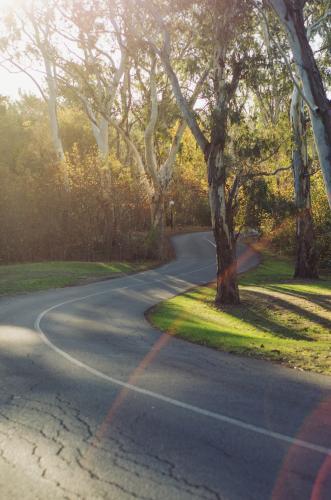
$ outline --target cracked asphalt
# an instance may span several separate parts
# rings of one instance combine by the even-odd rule
[[[174,238],[177,260],[160,268],[135,275],[88,285],[0,299],[0,499],[7,499],[231,499],[256,500],[260,499],[329,500],[331,496],[331,454],[322,450],[331,449],[331,378],[299,372],[269,363],[237,357],[185,342],[160,333],[151,327],[144,318],[144,311],[156,303],[198,284],[213,280],[215,273],[215,256],[210,234],[196,233]],[[241,244],[238,251],[241,271],[257,264],[258,256]],[[306,443],[321,447],[322,451],[307,448]],[[43,337],[35,326],[38,316]]]

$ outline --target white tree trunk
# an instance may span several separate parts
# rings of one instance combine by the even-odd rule
[[[65,155],[63,146],[60,134],[57,111],[57,94],[55,77],[52,70],[52,66],[46,54],[42,50],[42,55],[44,60],[44,64],[46,73],[46,78],[48,90],[48,96],[47,103],[48,109],[51,134],[53,146],[56,154],[57,159],[63,166],[63,183],[66,190],[69,190],[69,181],[67,169],[65,167]]]
[[[57,158],[60,162],[64,161],[65,157],[63,146],[59,131],[59,127],[57,115],[57,110],[56,99],[53,95],[49,95],[48,103],[48,108],[50,124],[51,134],[53,146],[55,150]]]
[[[301,278],[318,278],[318,260],[317,255],[311,204],[310,189],[309,162],[307,147],[307,135],[306,118],[304,112],[304,103],[298,88],[294,87],[291,103],[291,109],[290,111],[293,137],[293,169],[296,211],[296,260],[294,277]]]
[[[44,59],[44,63],[46,72],[46,77],[48,89],[48,107],[52,139],[54,148],[56,152],[58,160],[63,161],[65,157],[62,142],[60,135],[57,112],[57,98],[56,85],[54,76],[52,72],[51,65],[49,61],[45,55],[43,55]]]
[[[215,94],[216,105],[213,111],[211,130],[211,141],[209,142],[200,127],[190,105],[184,97],[178,78],[170,62],[170,40],[168,32],[164,34],[164,48],[159,53],[166,72],[170,80],[177,103],[186,122],[202,151],[207,164],[208,170],[209,197],[214,235],[216,244],[217,264],[217,292],[215,302],[219,304],[239,304],[239,291],[237,283],[236,254],[236,243],[233,231],[233,215],[232,204],[227,201],[226,194],[227,169],[224,159],[228,129],[228,111],[230,104],[238,85],[241,72],[240,65],[233,69],[231,82],[227,78],[228,68],[224,62],[229,60],[228,48],[236,32],[226,28],[233,25],[239,4],[238,0],[232,0],[223,11],[216,1],[215,5],[215,16],[217,15],[215,43],[215,56],[213,61]]]
[[[47,103],[48,109],[51,137],[57,160],[62,164],[63,185],[67,191],[70,190],[68,173],[66,167],[64,150],[60,134],[57,110],[57,90],[55,68],[55,64],[51,59],[49,50],[51,45],[50,34],[50,24],[47,7],[45,13],[45,17],[41,17],[44,22],[40,23],[40,18],[34,9],[35,7],[32,1],[31,5],[23,6],[23,10],[30,22],[34,34],[28,35],[29,45],[32,41],[33,48],[38,50],[42,58],[44,64],[48,93],[47,97],[33,76],[26,72],[39,88],[43,97]],[[26,33],[31,31],[29,29],[25,30],[22,25],[22,31]]]
[[[304,95],[309,105],[309,109],[317,151],[323,175],[327,195],[330,208],[331,208],[331,112],[330,107],[319,71],[311,48],[309,44],[308,38],[304,24],[302,3],[297,0],[294,4],[284,0],[268,0],[280,19],[286,31],[287,36],[293,55],[297,71],[302,83]]]
[[[109,122],[103,117],[101,117],[97,125],[92,121],[90,119],[93,134],[97,143],[98,149],[100,154],[103,159],[107,159],[109,155],[109,136],[108,132]]]

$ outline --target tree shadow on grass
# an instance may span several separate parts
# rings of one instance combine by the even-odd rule
[[[264,315],[263,319],[269,322],[273,322],[278,323],[273,319],[271,320],[270,316],[274,310],[275,316],[279,315],[282,318],[282,310],[286,314],[290,313],[294,314],[298,317],[298,321],[302,321],[306,320],[310,322],[327,329],[330,329],[330,321],[322,316],[292,302],[292,301],[273,296],[266,296],[265,293],[254,290],[248,292],[251,301],[253,297],[252,308],[252,312],[256,314],[259,304],[262,306],[261,317],[264,311],[268,315],[267,319]],[[314,340],[310,334],[298,333],[295,326],[291,327],[282,325],[281,330],[286,330],[296,332],[292,337],[297,339],[300,338],[310,341]],[[294,294],[284,294],[289,296]],[[271,333],[276,333],[273,329]],[[261,304],[261,300],[264,302]]]
[[[242,291],[242,301],[240,306],[223,306],[222,309],[217,308],[212,301],[206,300],[206,303],[221,313],[225,313],[237,319],[246,323],[251,327],[257,328],[266,333],[275,337],[312,342],[316,339],[308,332],[298,331],[298,325],[285,325],[281,322],[282,314],[294,313],[298,316],[298,320],[305,318],[319,325],[328,327],[328,322],[319,316],[314,314],[287,301],[268,296],[262,292],[250,291]]]
[[[286,283],[274,285],[271,284],[263,287],[270,290],[275,291],[295,297],[300,297],[311,301],[324,308],[329,311],[331,308],[331,295],[327,294],[319,293],[321,294],[314,293],[310,293],[305,291],[297,290],[293,290],[290,288],[286,288]],[[301,282],[297,284],[306,284]],[[293,285],[293,282],[289,283]]]
[[[208,334],[223,335],[230,336],[234,339],[244,338],[252,340],[258,340],[262,342],[265,340],[263,336],[255,335],[251,333],[252,328],[260,330],[262,334],[267,334],[271,336],[301,341],[306,341],[311,342],[313,339],[306,333],[298,332],[295,328],[291,328],[283,325],[275,319],[268,318],[260,312],[253,308],[253,302],[244,300],[240,306],[225,306],[222,310],[216,307],[212,301],[206,301],[206,304],[213,307],[220,315],[224,313],[243,323],[234,325],[233,324],[232,328],[236,333],[231,332],[231,326],[227,328],[224,322],[224,332],[216,328],[214,332],[209,327]],[[189,320],[185,315],[181,317],[187,328],[189,324],[193,328],[197,328],[206,331],[201,326],[201,318],[196,321],[191,318]],[[178,317],[181,311],[177,310],[178,316],[174,310],[174,321],[178,321]],[[248,330],[250,330],[250,334],[246,335]],[[220,325],[222,321],[220,317]]]
[[[315,294],[303,294],[299,296],[295,293],[278,288],[271,285],[265,288],[279,292],[289,297],[289,300],[283,299],[255,290],[241,290],[242,303],[238,306],[224,306],[221,308],[215,306],[213,299],[215,294],[210,294],[205,286],[202,291],[195,289],[185,293],[185,297],[191,301],[205,304],[221,314],[224,313],[237,320],[243,322],[242,328],[253,328],[258,329],[262,332],[274,337],[303,341],[312,342],[317,339],[308,330],[309,326],[304,325],[305,320],[327,329],[330,328],[330,322],[322,316],[299,306],[291,301],[290,297],[304,298],[317,303]],[[288,314],[295,315],[293,325],[282,323],[282,318]],[[184,320],[186,324],[190,323],[193,329],[202,321],[200,320],[195,324],[193,317],[188,320],[186,311],[183,316],[186,316]],[[181,307],[175,314],[175,316],[182,316]],[[240,324],[234,325],[235,330],[240,330]],[[223,334],[226,335],[231,335],[231,330]],[[302,329],[307,327],[307,331]],[[219,336],[223,333],[217,333]]]

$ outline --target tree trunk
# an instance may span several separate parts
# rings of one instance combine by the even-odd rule
[[[57,88],[55,66],[51,60],[48,52],[50,39],[49,41],[46,34],[42,40],[40,37],[40,33],[36,19],[32,16],[30,19],[34,28],[36,46],[40,51],[43,61],[45,70],[48,93],[48,98],[45,97],[48,107],[52,142],[57,158],[60,162],[64,162],[65,158],[64,150],[60,134],[57,110]],[[64,184],[67,190],[69,188],[69,182],[66,169],[64,172]],[[46,21],[46,30],[49,34],[49,25]]]
[[[157,253],[159,258],[162,259],[164,258],[164,243],[165,221],[165,198],[163,190],[157,188],[154,191],[151,201],[151,226],[155,234],[155,239],[157,246]]]
[[[160,54],[165,70],[171,82],[173,91],[178,105],[185,120],[203,153],[208,169],[209,197],[214,235],[216,244],[217,260],[217,292],[215,300],[215,304],[236,304],[240,302],[237,282],[236,255],[236,244],[233,232],[233,215],[232,195],[226,200],[226,181],[228,177],[227,170],[224,159],[224,153],[227,140],[228,116],[228,111],[237,90],[244,66],[244,59],[234,57],[230,49],[238,34],[237,22],[240,4],[239,0],[233,0],[229,2],[214,2],[215,12],[215,40],[214,73],[213,77],[215,105],[211,127],[211,142],[209,142],[199,125],[196,118],[183,94],[178,78],[170,63],[170,33],[164,32],[164,46]]]
[[[52,67],[50,62],[44,52],[42,52],[46,74],[46,77],[48,89],[48,97],[47,101],[50,124],[52,142],[56,155],[58,161],[62,164],[63,168],[63,184],[66,191],[70,190],[69,182],[69,178],[65,163],[65,157],[64,150],[60,133],[57,111],[57,94],[55,77],[52,71]]]
[[[98,148],[100,154],[103,159],[107,160],[109,155],[109,141],[108,130],[109,124],[107,120],[103,117],[101,117],[97,126],[94,122],[91,122],[92,129]]]
[[[102,241],[105,252],[110,259],[112,252],[113,240],[115,233],[113,230],[114,222],[114,209],[112,197],[112,178],[109,161],[109,122],[104,117],[100,117],[97,124],[91,120],[90,120],[92,131],[98,147],[99,156],[102,160],[101,171],[101,182],[102,202],[103,210],[99,212],[100,228],[100,232],[102,235]]]
[[[294,278],[318,278],[318,258],[317,254],[311,205],[309,168],[307,146],[306,131],[306,121],[304,113],[304,103],[296,86],[293,91],[291,105],[291,118],[293,138],[293,167],[296,213],[296,260]]]
[[[228,167],[225,160],[225,150],[228,140],[228,115],[231,102],[238,85],[241,71],[239,65],[235,68],[232,64],[231,80],[227,82],[226,64],[223,62],[227,60],[230,40],[228,37],[226,25],[232,17],[236,10],[236,2],[232,2],[224,13],[220,13],[221,22],[217,24],[216,30],[214,63],[216,104],[212,116],[211,141],[207,158],[209,193],[209,197],[211,212],[212,224],[216,246],[217,262],[217,290],[215,300],[216,305],[231,304],[240,304],[239,291],[237,280],[236,241],[234,236],[233,211],[232,198],[226,196],[226,182],[228,178]]]
[[[296,232],[297,247],[296,252],[296,260],[294,278],[313,279],[318,279],[318,260],[315,245],[315,241],[313,221],[311,215],[311,210],[307,208],[297,211]]]
[[[320,72],[316,63],[313,52],[309,43],[304,21],[302,2],[301,0],[296,0],[291,2],[288,0],[269,0],[270,5],[274,8],[287,32],[287,36],[294,58],[297,70],[301,80],[305,97],[309,103],[309,109],[314,135],[317,150],[322,171],[327,195],[330,208],[331,208],[331,111],[330,106],[323,83]]]
[[[215,299],[215,303],[219,305],[224,304],[240,304],[237,280],[236,245],[233,229],[233,218],[232,209],[226,200],[225,189],[225,176],[224,153],[220,146],[212,147],[209,155],[208,164],[209,194],[213,231],[216,245],[217,261],[217,291]]]
[[[52,141],[56,155],[57,159],[61,162],[63,162],[65,158],[62,142],[60,137],[58,121],[57,114],[55,97],[50,94],[48,101],[48,107],[50,122],[51,133]]]

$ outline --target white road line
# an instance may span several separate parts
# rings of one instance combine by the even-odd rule
[[[179,277],[193,274],[203,270],[214,266],[214,264],[210,264],[193,270],[173,276],[169,275],[162,278],[153,280],[148,283],[148,282],[139,279],[134,276],[129,276],[127,277],[133,280],[141,282],[139,285],[134,286],[127,285],[122,287],[112,288],[80,297],[76,297],[60,303],[58,303],[43,311],[38,317],[35,322],[35,327],[40,317],[39,322],[49,312],[62,306],[72,303],[78,302],[93,297],[97,296],[127,289],[135,289],[143,285],[153,284],[165,281],[165,278],[171,278],[176,281],[182,281]],[[168,284],[171,286],[171,283]],[[145,273],[146,271],[142,272]]]
[[[207,238],[204,239],[209,242],[212,246],[216,248],[216,246],[215,242],[214,242],[211,240]]]
[[[62,306],[100,295],[130,288],[137,288],[137,286],[130,286],[126,286],[94,293],[81,297],[68,300],[49,307],[40,313],[37,318],[34,325],[42,340],[48,347],[74,365],[101,379],[134,392],[144,395],[182,409],[229,424],[240,428],[249,431],[293,445],[298,446],[325,455],[331,456],[331,448],[329,448],[299,439],[297,439],[281,433],[271,431],[265,428],[261,427],[215,412],[204,409],[163,395],[128,383],[110,376],[92,367],[77,359],[58,347],[50,341],[40,326],[42,319],[50,312]],[[184,274],[190,274],[212,266],[209,265]],[[165,280],[153,280],[150,284]]]

